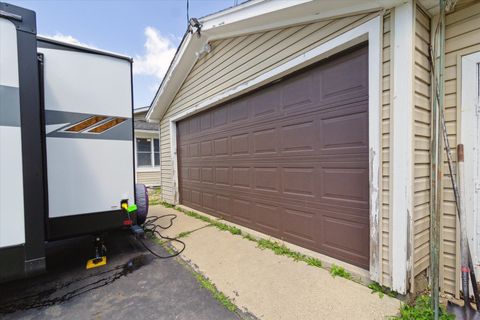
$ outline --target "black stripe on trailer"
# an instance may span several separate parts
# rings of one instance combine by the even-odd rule
[[[113,211],[99,212],[66,216],[48,219],[49,228],[48,229],[49,233],[48,236],[49,240],[56,240],[69,238],[82,235],[95,234],[102,233],[110,230],[122,228],[127,217],[124,211],[120,210],[115,210]]]
[[[45,271],[45,242],[44,221],[45,209],[44,160],[42,154],[45,141],[42,137],[39,78],[38,78],[36,35],[36,17],[35,12],[19,7],[4,3],[0,3],[0,15],[4,18],[8,19],[17,27],[17,38],[20,108],[22,144],[22,160],[23,180],[25,235],[25,244],[0,249],[0,281],[36,274]]]
[[[25,227],[25,270],[27,275],[45,270],[45,246],[44,217],[46,198],[45,199],[44,169],[45,165],[43,155],[45,141],[42,136],[40,93],[37,58],[36,34],[17,30],[17,42],[18,46],[21,120],[23,175],[24,197]]]

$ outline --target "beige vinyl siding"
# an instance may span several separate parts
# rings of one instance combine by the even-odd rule
[[[169,124],[169,118],[189,108],[193,107],[206,99],[222,92],[226,89],[240,85],[280,65],[341,34],[365,22],[378,15],[378,13],[357,15],[291,27],[215,41],[211,43],[212,51],[196,63],[176,95],[160,124],[161,138],[160,144],[162,183],[162,198],[168,202],[174,202],[174,193]]]
[[[382,274],[380,279],[383,285],[387,286],[391,286],[391,267],[390,263],[391,259],[390,214],[390,207],[389,202],[391,181],[390,176],[390,120],[391,96],[390,91],[392,79],[391,75],[392,63],[392,43],[391,29],[393,25],[393,20],[390,14],[385,14],[383,24],[383,57],[382,92],[382,144],[382,188],[381,192],[382,206],[381,237],[382,249]]]
[[[145,184],[147,186],[159,186],[160,184],[160,173],[159,169],[154,171],[137,171],[137,183]]]
[[[461,66],[457,64],[461,56],[480,51],[480,2],[476,2],[467,4],[459,2],[456,7],[455,11],[447,15],[446,20],[446,45],[445,68],[445,102],[447,126],[451,146],[455,147],[457,143],[457,105],[459,97],[458,89],[460,85],[457,78],[461,70]],[[443,274],[442,289],[449,293],[458,295],[459,285],[458,276],[459,272],[458,267],[459,263],[458,246],[457,222],[455,208],[454,198],[446,163],[446,157],[444,154],[444,175],[443,184],[444,190],[443,194],[442,233],[442,238]]]
[[[412,222],[413,226],[413,263],[412,274],[414,278],[423,273],[424,275],[423,279],[426,279],[426,272],[430,263],[430,162],[431,116],[431,76],[429,58],[430,30],[430,18],[418,5],[415,12],[414,63],[414,111],[413,116],[414,126],[414,194]]]

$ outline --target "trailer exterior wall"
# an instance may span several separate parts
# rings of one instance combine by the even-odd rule
[[[24,244],[25,240],[23,185],[22,152],[21,148],[20,107],[18,65],[17,37],[15,25],[8,20],[0,18],[0,133],[0,247],[5,247]]]
[[[40,38],[38,42],[38,50],[44,57],[44,93],[46,144],[48,187],[48,239],[64,237],[118,227],[123,221],[124,217],[120,207],[122,199],[134,203],[134,172],[131,73],[131,60],[94,51],[83,50]],[[70,129],[90,119],[96,119],[97,123],[76,129]],[[119,121],[107,129],[102,131],[101,126],[111,121]]]
[[[3,62],[0,71],[3,88],[11,93],[2,92],[2,110],[1,121],[9,120],[4,127],[18,127],[18,131],[15,135],[11,129],[1,133],[2,139],[0,146],[0,160],[2,184],[0,192],[1,226],[7,228],[0,230],[0,234],[6,235],[8,239],[0,245],[0,282],[41,272],[45,269],[44,222],[45,209],[44,194],[44,180],[43,143],[41,127],[40,98],[36,44],[36,19],[33,11],[0,2],[0,16],[3,22],[2,30],[8,30],[9,35],[3,34],[0,37]],[[12,90],[12,80],[17,83],[16,90]],[[16,75],[12,77],[12,69]]]

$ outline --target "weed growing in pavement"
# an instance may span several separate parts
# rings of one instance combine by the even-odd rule
[[[413,305],[403,304],[400,309],[400,316],[391,317],[390,320],[429,320],[434,318],[434,311],[431,307],[431,297],[427,295],[423,295],[418,297]],[[445,307],[441,306],[439,320],[454,320],[455,316],[446,312]]]
[[[208,279],[199,273],[198,272],[194,272],[196,280],[200,283],[201,286],[208,290],[217,301],[218,301],[230,311],[233,312],[237,309],[236,305],[223,293],[219,291],[213,283]]]
[[[178,238],[182,238],[187,237],[194,231],[187,231],[185,232],[180,232],[177,237]]]
[[[290,249],[284,245],[277,242],[266,239],[258,239],[245,232],[238,228],[221,222],[198,213],[194,211],[186,210],[180,207],[164,202],[163,205],[168,208],[172,208],[189,216],[198,219],[216,227],[218,230],[227,231],[234,235],[240,235],[245,239],[257,243],[257,247],[261,249],[268,249],[273,251],[277,255],[281,255],[286,256],[296,261],[302,261],[311,266],[321,268],[323,267],[322,263],[319,259],[311,257]],[[332,265],[330,268],[330,274],[334,277],[339,276],[359,283],[359,279],[354,279],[350,273],[346,271],[343,267]],[[390,291],[386,288],[381,290],[375,287],[371,287],[372,291],[381,293],[393,296],[397,293]],[[180,233],[179,237],[187,236],[190,232]]]
[[[374,293],[378,293],[379,297],[382,298],[383,298],[385,294],[391,297],[395,297],[399,294],[395,291],[394,291],[387,287],[383,286],[376,282],[373,282],[368,285],[368,286],[372,291],[371,290],[372,295]]]
[[[251,235],[247,233],[248,234],[243,235],[243,238],[246,239],[250,241],[257,242],[257,239],[252,236]]]
[[[162,205],[167,208],[174,208],[175,206],[175,205],[168,203],[164,201],[160,203],[162,204]]]
[[[227,231],[234,235],[239,235],[242,233],[240,229],[236,227],[225,224],[217,221],[213,221],[212,224],[220,230],[225,231]]]
[[[318,259],[311,257],[306,257],[306,259],[305,261],[308,265],[317,267],[321,268],[322,266],[322,262]]]
[[[351,280],[352,278],[351,274],[344,269],[343,267],[332,264],[332,265],[330,268],[330,274],[334,277],[338,276],[347,279]]]

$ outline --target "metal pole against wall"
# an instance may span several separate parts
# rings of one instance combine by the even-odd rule
[[[435,320],[439,319],[440,267],[439,263],[440,249],[440,225],[442,208],[441,195],[442,190],[440,185],[443,177],[443,169],[442,156],[443,152],[441,136],[442,128],[440,118],[442,114],[444,106],[444,68],[445,46],[445,0],[439,0],[440,11],[438,24],[434,34],[433,47],[436,49],[431,51],[431,59],[436,60],[431,66],[433,74],[433,82],[432,93],[433,97],[432,106],[432,124],[431,157],[431,199],[430,232],[430,248],[431,264],[430,268],[431,276],[432,304],[432,308],[435,312],[434,317]]]

